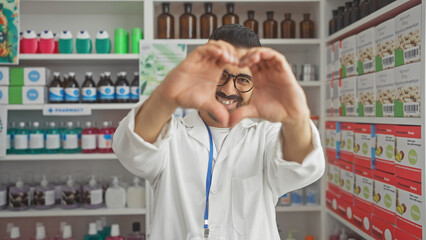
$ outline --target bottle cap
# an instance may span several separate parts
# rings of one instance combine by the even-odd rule
[[[62,235],[63,239],[68,239],[72,237],[72,229],[70,225],[65,225],[63,230],[63,234]]]
[[[138,222],[133,222],[132,226],[133,232],[139,232],[140,230],[140,223]]]
[[[72,187],[74,185],[74,181],[71,175],[69,175],[68,178],[67,182],[67,186]]]
[[[67,127],[72,128],[74,124],[72,121],[68,121],[67,123]]]
[[[108,32],[104,30],[101,30],[97,33],[96,38],[99,39],[108,39],[109,37],[109,36]]]
[[[23,188],[24,184],[22,180],[21,179],[18,179],[17,183],[16,181],[16,187],[19,188]]]
[[[77,39],[90,39],[90,35],[87,31],[81,30],[83,31],[79,31],[77,35]]]
[[[68,76],[69,74],[69,77],[75,77],[75,72],[69,72]]]
[[[61,221],[60,224],[60,232],[62,235],[64,228],[67,224],[65,221]]]
[[[88,129],[89,128],[92,126],[92,123],[89,121],[86,121],[85,125]]]
[[[315,237],[312,235],[306,235],[305,238],[305,240],[315,240]]]
[[[59,38],[62,39],[72,39],[72,33],[69,31],[65,30],[61,32]]]
[[[93,73],[94,72],[86,72],[86,76],[88,77],[92,77]]]
[[[103,127],[108,127],[109,125],[108,121],[104,121],[103,123]]]
[[[120,235],[119,225],[117,224],[112,224],[111,229],[111,235],[112,237],[116,237]]]
[[[36,231],[36,240],[42,240],[46,238],[45,226],[41,225],[43,226],[37,226]]]
[[[48,183],[49,184],[47,179],[46,176],[47,175],[43,175],[40,185],[43,187],[48,187]]]
[[[97,235],[97,233],[96,222],[93,222],[89,223],[89,230],[88,234],[91,235]]]
[[[54,77],[60,77],[60,72],[55,72],[53,73]]]
[[[92,175],[90,181],[89,180],[89,184],[91,187],[95,187],[97,183],[95,176],[96,175]]]
[[[35,121],[37,122],[33,122],[33,126],[34,128],[38,128],[40,126],[39,123],[40,122]]]
[[[52,128],[54,128],[56,125],[57,124],[53,121],[49,123],[49,126]]]
[[[123,28],[115,28],[115,33],[116,37],[118,35],[127,35],[128,34],[127,30],[126,30]]]
[[[286,240],[295,240],[293,236],[293,233],[296,231],[292,229],[290,231],[289,229],[288,235]]]
[[[32,30],[28,30],[23,33],[23,38],[28,39],[32,39],[37,37],[36,33]]]
[[[12,223],[7,223],[6,232],[8,236],[11,232],[11,230],[14,226],[14,224]]]
[[[20,238],[20,231],[19,227],[15,226],[11,228],[10,237],[10,239],[16,239]]]
[[[44,39],[50,39],[54,37],[53,34],[53,32],[49,30],[44,30],[41,34],[41,38]]]
[[[103,74],[107,77],[110,77],[111,76],[111,72],[106,72]]]
[[[19,127],[21,128],[25,128],[25,122],[19,122]]]
[[[103,226],[102,221],[103,220],[100,219],[96,220],[97,232],[98,230],[98,232],[103,230]]]
[[[113,176],[112,185],[115,187],[119,187],[119,184],[120,182],[117,176]]]

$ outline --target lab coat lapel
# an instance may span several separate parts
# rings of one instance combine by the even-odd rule
[[[199,142],[209,151],[210,151],[210,146],[208,132],[206,128],[204,123],[201,118],[198,114],[198,111],[193,111],[184,118],[184,122],[187,128],[189,128],[188,133],[190,136]]]

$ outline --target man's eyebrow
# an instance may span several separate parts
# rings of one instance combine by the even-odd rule
[[[242,73],[241,73],[236,76],[240,76],[248,78],[251,80],[252,78],[250,75]]]

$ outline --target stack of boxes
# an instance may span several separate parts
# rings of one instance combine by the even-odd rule
[[[5,67],[0,67],[0,104],[8,104],[9,102],[8,90],[9,82],[9,68]]]
[[[47,79],[49,75],[49,70],[45,68],[41,67],[31,68],[1,68],[0,71],[7,73],[7,78],[5,78],[4,82],[0,81],[0,90],[4,95],[6,92],[6,97],[0,100],[4,104],[42,104],[46,102],[46,87]]]

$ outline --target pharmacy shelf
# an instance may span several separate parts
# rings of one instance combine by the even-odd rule
[[[398,0],[384,7],[365,17],[337,32],[326,38],[326,42],[329,44],[337,40],[340,40],[369,28],[377,25],[387,20],[392,18],[408,9],[409,9],[421,3],[421,0]]]
[[[296,3],[311,3],[320,2],[320,0],[269,0],[266,2],[278,2],[283,3],[281,2]],[[205,0],[169,0],[166,2],[205,2]],[[257,0],[234,0],[231,2],[242,2],[246,3],[253,2],[260,2]],[[216,0],[213,2],[229,2],[229,0]],[[165,2],[162,0],[154,0],[154,2]]]
[[[115,154],[111,153],[97,153],[87,154],[78,153],[74,154],[18,154],[6,155],[6,157],[2,158],[0,158],[0,161],[38,161],[42,160],[51,161],[57,161],[80,160],[117,160],[117,156]]]
[[[21,0],[21,2],[70,2],[70,0]],[[74,2],[97,2],[101,3],[106,2],[117,2],[117,0],[71,0]],[[143,2],[143,0],[121,0],[119,1],[124,3],[127,2]]]
[[[113,209],[109,209],[105,207],[97,209],[85,209],[81,208],[75,209],[69,209],[65,210],[55,206],[55,208],[47,210],[30,209],[25,211],[0,210],[0,218],[6,218],[39,217],[46,217],[65,216],[69,217],[70,216],[111,216],[116,215],[114,216],[125,215],[146,215],[146,208],[135,208]]]
[[[319,45],[321,41],[319,40],[321,39],[260,39],[261,44],[264,45],[315,45]],[[182,43],[180,44],[195,45],[202,45],[207,43],[209,39],[167,39],[169,40],[161,39],[155,39],[154,41],[157,43],[170,43],[177,44]]]
[[[64,104],[64,106],[71,107],[75,105],[86,106],[93,110],[130,110],[136,104],[130,103],[108,103],[90,104],[86,104],[82,103],[80,104]],[[17,105],[9,104],[11,105],[7,105],[7,109],[10,110],[43,110],[45,104],[24,105]]]
[[[100,60],[98,61],[107,60],[112,60],[116,61],[125,60],[138,60],[139,58],[139,54],[21,54],[19,55],[19,59],[20,61],[31,60],[47,61],[56,60],[74,60],[78,61],[91,60]]]
[[[357,228],[351,223],[337,214],[328,209],[326,209],[326,212],[331,216],[343,224],[347,227],[349,228],[362,237],[367,240],[373,240],[373,237],[369,235]]]
[[[421,118],[399,118],[379,117],[326,117],[326,121],[345,122],[365,123],[372,124],[386,124],[405,125],[419,125],[423,124]]]
[[[319,206],[283,206],[280,207],[276,207],[276,212],[278,213],[285,212],[319,212],[321,211],[321,207]]]
[[[320,87],[321,85],[321,84],[319,80],[317,81],[299,81],[298,79],[298,84],[299,82],[300,86],[305,87]]]

